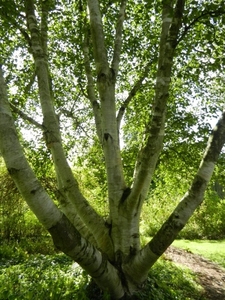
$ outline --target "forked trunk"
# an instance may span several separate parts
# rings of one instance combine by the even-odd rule
[[[122,44],[122,32],[125,16],[126,0],[121,1],[115,33],[114,49],[109,49],[112,53],[112,64],[110,65],[106,46],[99,0],[88,0],[88,9],[81,13],[85,26],[83,51],[84,63],[88,86],[87,91],[92,108],[96,127],[96,135],[103,150],[107,182],[109,214],[107,220],[98,214],[81,192],[66,157],[62,141],[59,121],[55,111],[53,92],[50,85],[50,76],[47,53],[48,8],[48,1],[35,2],[31,0],[25,0],[25,8],[27,32],[21,27],[29,41],[29,52],[33,55],[41,108],[43,116],[43,124],[39,126],[43,131],[47,148],[51,153],[58,185],[56,195],[60,208],[55,203],[40,183],[25,156],[16,131],[1,68],[0,73],[0,150],[9,172],[26,202],[42,224],[51,234],[56,247],[77,262],[93,279],[100,289],[108,292],[113,299],[132,299],[132,295],[142,287],[148,275],[149,270],[183,228],[195,210],[200,204],[225,140],[225,112],[219,121],[213,133],[199,168],[190,188],[168,219],[148,244],[142,247],[140,243],[139,224],[142,206],[147,194],[163,144],[166,116],[166,111],[175,52],[181,34],[180,29],[182,25],[185,0],[172,1],[166,0],[162,1],[162,23],[159,47],[158,63],[153,101],[148,102],[153,106],[148,113],[145,137],[138,153],[133,177],[128,181],[133,183],[129,186],[125,180],[123,164],[119,141],[120,124],[125,109],[130,101],[129,96],[119,109],[116,100],[116,88]],[[35,8],[40,5],[41,18],[35,18]],[[143,79],[139,79],[136,87],[141,85]],[[89,43],[94,59],[89,53]],[[144,74],[150,69],[148,64]]]

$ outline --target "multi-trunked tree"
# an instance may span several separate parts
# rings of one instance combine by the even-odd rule
[[[173,241],[203,200],[203,196],[225,141],[225,117],[224,113],[213,130],[201,162],[190,188],[154,237],[144,246],[140,245],[139,223],[143,203],[146,198],[159,157],[162,150],[166,119],[166,112],[174,69],[180,67],[181,63],[175,61],[179,53],[182,60],[181,49],[185,49],[185,39],[190,39],[189,33],[198,24],[208,23],[213,16],[214,24],[216,28],[223,13],[222,4],[213,7],[183,0],[171,1],[166,0],[152,5],[147,2],[131,1],[124,0],[106,4],[96,0],[63,2],[25,0],[23,4],[10,0],[2,15],[2,25],[8,24],[20,36],[23,50],[27,45],[27,52],[32,56],[33,64],[30,83],[25,86],[37,92],[43,119],[41,123],[10,101],[3,76],[4,70],[8,75],[10,68],[4,62],[4,50],[1,60],[0,97],[0,149],[8,170],[23,197],[39,220],[52,236],[55,246],[80,264],[102,289],[108,291],[112,298],[118,299],[128,297],[141,287],[148,275],[148,271]],[[47,43],[51,38],[50,33],[55,30],[59,40],[63,33],[59,33],[60,11],[65,12],[71,23],[67,23],[69,33],[62,38],[61,47],[67,48],[66,39],[73,45],[79,41],[80,61],[80,72],[84,72],[81,82],[76,83],[89,101],[93,113],[98,141],[102,148],[107,181],[107,194],[109,213],[107,219],[98,214],[81,192],[77,181],[67,160],[63,145],[62,128],[56,108],[60,107],[59,95],[54,88],[54,77],[62,76],[66,78],[67,74],[54,71],[54,49]],[[15,124],[15,115],[19,116],[43,132],[46,146],[46,151],[50,151],[57,180],[57,200],[60,205],[56,205],[37,178],[24,153],[23,144],[18,136]],[[125,176],[120,144],[121,122],[129,106],[138,92],[145,94],[146,101],[139,100],[139,106],[146,110],[146,125],[134,168],[133,177],[129,179],[129,186]],[[132,75],[126,74],[126,51],[133,47],[128,38],[135,26],[140,26],[140,31],[145,31],[148,40],[150,30],[155,36],[155,40],[149,42],[149,48],[145,50],[145,64],[138,73],[137,79],[124,101],[118,101],[118,87],[124,79],[133,81]],[[150,92],[150,87],[145,88],[144,81],[155,75],[155,83]],[[107,18],[116,24],[110,33]],[[191,43],[187,41],[187,57],[191,52]],[[132,57],[134,65],[138,62],[139,58]],[[141,20],[140,7],[145,10]],[[196,44],[201,43],[196,34]],[[142,43],[141,39],[138,46],[140,51]],[[73,40],[73,35],[80,37]],[[75,53],[73,60],[78,59]],[[140,15],[135,20],[135,14]],[[5,48],[11,45],[9,41]],[[62,84],[61,89],[66,89]]]

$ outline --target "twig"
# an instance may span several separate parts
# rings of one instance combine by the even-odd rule
[[[144,80],[148,74],[151,66],[157,60],[154,58],[148,63],[147,63],[141,76],[137,81],[131,90],[128,96],[123,103],[118,112],[117,116],[117,120],[118,130],[120,127],[121,121],[124,115],[125,111],[129,104],[136,94],[141,87]]]
[[[121,0],[120,10],[119,13],[116,28],[116,32],[114,46],[114,51],[112,64],[112,68],[114,71],[116,77],[118,73],[121,51],[122,45],[122,40],[123,24],[125,17],[125,12],[127,0]]]
[[[42,130],[44,130],[44,126],[43,125],[39,123],[35,120],[23,112],[14,105],[11,103],[10,102],[10,106],[13,112],[18,113],[16,114],[20,115],[21,118],[27,121],[36,127]]]

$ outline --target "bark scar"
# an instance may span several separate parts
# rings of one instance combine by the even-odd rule
[[[107,141],[110,137],[112,140],[112,136],[108,133],[104,133],[104,139]]]

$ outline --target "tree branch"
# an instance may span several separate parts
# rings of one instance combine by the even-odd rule
[[[206,16],[210,16],[212,17],[219,16],[225,14],[225,11],[220,9],[219,9],[215,11],[208,11],[201,14],[196,18],[188,25],[185,25],[184,29],[180,37],[177,42],[178,45],[185,37],[188,33],[191,28],[193,28],[193,26]]]
[[[186,224],[191,216],[192,216],[196,208],[202,203],[204,194],[211,177],[220,154],[225,143],[225,110],[213,131],[213,132],[209,139],[207,149],[206,147],[205,153],[189,190],[184,196],[173,212],[153,238],[136,256],[133,260],[128,263],[124,268],[127,272],[133,276],[137,277],[137,268],[141,269],[143,278],[147,275],[149,269],[171,244]]]
[[[0,151],[4,158],[8,170],[23,197],[39,220],[50,233],[56,247],[74,260],[94,278],[99,286],[108,291],[117,299],[121,298],[124,294],[124,290],[116,268],[109,262],[99,250],[84,239],[72,224],[60,210],[56,206],[37,179],[26,159],[19,141],[13,119],[8,102],[5,84],[3,78],[2,71],[0,68]]]
[[[127,0],[121,0],[120,9],[117,22],[116,28],[116,32],[114,44],[114,51],[112,65],[112,69],[114,70],[115,76],[117,76],[119,67],[120,57],[122,45],[122,40],[123,24],[125,17],[125,12]]]
[[[117,119],[118,129],[120,128],[120,125],[123,117],[126,110],[126,109],[131,101],[134,97],[142,85],[142,84],[144,80],[147,76],[149,72],[151,66],[155,60],[155,59],[146,64],[146,65],[142,74],[133,87],[130,92],[128,96],[123,103],[119,110],[117,115]]]
[[[85,36],[83,48],[84,60],[85,71],[88,83],[87,88],[88,98],[90,101],[92,106],[95,119],[95,122],[97,133],[99,140],[100,144],[102,144],[102,130],[101,126],[102,122],[101,117],[100,105],[96,97],[95,92],[95,86],[92,74],[91,65],[90,67],[89,50],[89,40],[88,29],[86,29],[85,34],[86,32]]]
[[[98,75],[102,73],[107,75],[109,67],[108,62],[107,53],[104,40],[104,36],[103,27],[100,10],[99,4],[99,0],[88,0],[88,4],[90,16],[90,21],[92,37],[93,46],[94,50],[94,54],[96,66],[96,70]]]
[[[140,151],[137,159],[135,172],[132,191],[130,197],[128,205],[139,205],[144,201],[155,169],[158,158],[162,148],[163,142],[167,102],[169,95],[169,88],[173,62],[174,55],[180,28],[182,23],[182,18],[185,1],[183,0],[177,0],[175,8],[171,7],[171,1],[165,0],[162,15],[162,29],[160,41],[160,50],[158,62],[158,66],[154,101],[152,111],[152,117],[149,124],[148,124],[146,141],[143,147]]]
[[[48,1],[42,1],[41,4],[41,23],[40,28],[41,38],[41,42],[44,55],[47,57],[47,47],[48,35],[47,36],[48,29],[48,22],[49,6]]]
[[[108,235],[108,230],[105,225],[103,218],[92,208],[80,191],[78,184],[66,159],[62,144],[58,120],[54,108],[49,78],[48,64],[42,46],[40,38],[40,34],[35,15],[33,0],[26,0],[26,9],[27,23],[31,36],[31,49],[35,63],[35,66],[38,79],[38,83],[41,105],[44,118],[43,124],[46,130],[45,131],[46,144],[52,154],[56,173],[59,184],[62,186],[61,192],[73,205],[82,220],[89,229],[96,239],[96,241],[100,243],[99,246],[109,257],[112,256],[112,246],[110,237]],[[103,242],[102,237],[106,238]]]
[[[34,71],[31,78],[30,79],[27,85],[25,86],[24,91],[25,94],[29,94],[27,93],[29,92],[31,88],[34,83],[36,76],[36,72]]]
[[[116,205],[118,205],[124,189],[126,186],[123,171],[122,160],[119,145],[119,140],[116,116],[115,89],[115,84],[116,80],[114,70],[110,68],[107,59],[107,53],[105,48],[103,28],[99,6],[99,1],[95,0],[89,0],[88,3],[90,14],[90,19],[92,39],[94,51],[94,55],[97,74],[97,86],[101,103],[101,112],[102,144],[104,153],[107,176],[108,190],[108,196],[110,204],[110,213],[116,215]]]
[[[63,189],[60,185],[59,185],[58,189],[55,192],[56,199],[58,200],[60,206],[60,210],[63,212],[73,225],[85,239],[91,243],[95,246],[99,245],[98,244],[95,238],[88,228],[82,220],[74,208],[74,205],[59,191]]]
[[[101,252],[83,238],[79,234],[74,227],[72,227],[68,220],[64,217],[53,227],[49,231],[53,238],[55,244],[57,248],[79,263],[79,264],[96,282],[100,288],[109,292],[113,299],[121,299],[125,292],[120,278],[117,270],[104,256]]]
[[[14,105],[11,103],[10,102],[10,106],[13,112],[17,113],[22,119],[27,121],[31,124],[40,129],[43,131],[44,130],[44,126],[36,121],[32,118],[23,112]]]
[[[62,214],[58,209],[54,203],[49,197],[34,174],[26,159],[19,141],[14,122],[10,109],[5,83],[3,78],[2,69],[0,69],[0,143],[1,153],[3,157],[10,175],[11,175],[24,199],[25,199],[31,209],[46,229],[50,228],[61,218]]]
[[[17,11],[17,6],[12,4],[13,2],[12,3],[4,7],[5,8],[1,10],[1,18],[8,24],[12,24],[14,28],[19,30],[27,43],[30,46],[31,43],[29,34],[27,32],[22,26],[20,23],[22,18],[22,24],[25,19],[26,19],[24,15],[20,14],[18,10]]]

